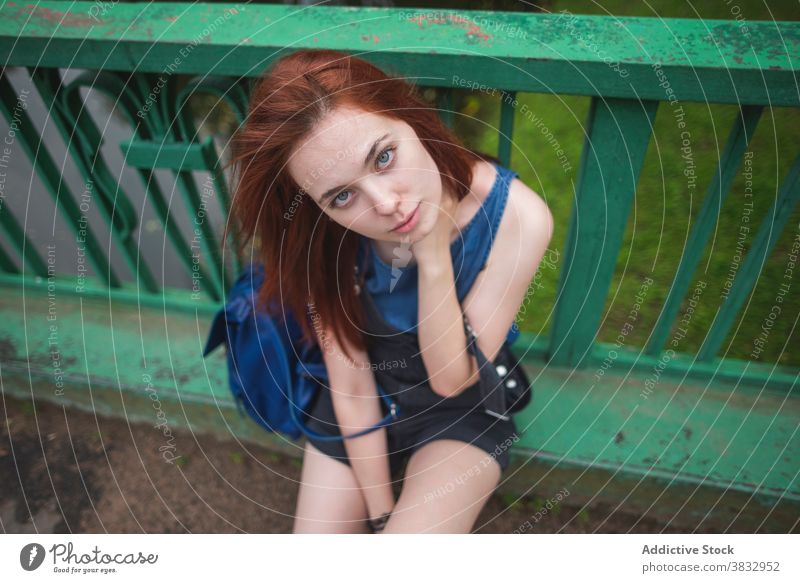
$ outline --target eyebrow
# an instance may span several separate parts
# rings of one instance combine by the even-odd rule
[[[363,165],[365,168],[369,163],[381,142],[391,135],[387,133],[375,140],[365,158]],[[328,190],[320,197],[320,204],[324,203],[330,198],[336,195],[348,185],[339,185]]]

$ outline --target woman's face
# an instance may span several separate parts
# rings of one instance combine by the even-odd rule
[[[340,107],[328,114],[298,146],[291,156],[288,167],[291,175],[303,191],[309,195],[331,219],[345,227],[370,239],[399,242],[417,242],[431,232],[437,219],[442,192],[442,184],[438,168],[412,128],[405,122],[347,107]],[[394,230],[412,216],[413,229],[407,231]]]

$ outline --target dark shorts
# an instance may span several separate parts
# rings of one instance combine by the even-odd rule
[[[498,462],[503,472],[510,464],[510,446],[519,439],[513,419],[505,421],[487,414],[480,408],[451,408],[440,406],[424,409],[417,409],[407,404],[401,404],[401,414],[398,419],[386,427],[391,476],[399,476],[411,454],[426,443],[439,439],[450,439],[472,444],[487,452]],[[311,415],[305,424],[314,431],[326,435],[341,435],[337,424],[329,388],[321,388],[309,410]],[[343,440],[329,441],[308,438],[309,442],[323,453],[350,466]],[[381,399],[382,413],[386,414],[388,409]]]

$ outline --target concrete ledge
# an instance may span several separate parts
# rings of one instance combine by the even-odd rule
[[[535,387],[533,404],[514,418],[521,436],[513,451],[513,465],[503,477],[499,491],[520,496],[533,491],[570,491],[570,505],[603,503],[627,512],[642,514],[689,529],[701,522],[729,532],[789,532],[800,516],[800,500],[797,427],[800,405],[790,394],[662,378],[647,393],[642,375],[605,375],[599,383],[592,372],[566,370],[528,362],[524,365]],[[164,434],[164,451],[179,456],[180,450],[170,450],[168,430],[180,427],[225,438],[253,442],[299,458],[303,445],[265,432],[251,420],[240,416],[229,393],[223,350],[203,360],[201,353],[210,319],[207,314],[194,314],[64,294],[48,297],[47,292],[3,286],[0,292],[0,315],[4,323],[0,338],[0,367],[4,394],[41,399],[94,412],[149,423]]]

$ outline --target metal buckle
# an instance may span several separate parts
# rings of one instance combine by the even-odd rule
[[[486,413],[499,419],[505,421],[509,421],[510,417],[493,411],[487,408],[486,407],[485,412]]]

